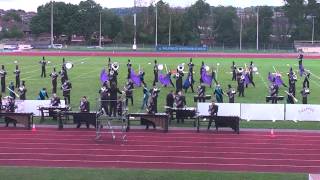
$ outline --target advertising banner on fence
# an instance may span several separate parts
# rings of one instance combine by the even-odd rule
[[[17,100],[16,99],[15,104],[17,106],[17,110],[16,108],[15,112],[22,113],[33,113],[35,117],[36,116],[40,116],[40,111],[38,110],[40,106],[50,107],[50,100]],[[65,101],[63,100],[61,100],[61,107],[65,107]],[[5,102],[7,101],[3,100],[3,104],[7,103]]]
[[[160,45],[156,47],[156,50],[159,51],[172,51],[177,52],[178,50],[178,52],[182,51],[195,52],[203,51],[201,52],[208,51],[208,47],[198,46],[164,46]]]
[[[218,116],[236,116],[240,117],[240,103],[231,103],[233,104],[225,103],[217,103],[218,107],[219,107],[218,112]],[[204,116],[208,116],[209,114],[208,109],[209,111],[209,105],[210,107],[211,103],[198,103],[197,110],[198,108],[198,114]]]
[[[284,120],[284,104],[241,104],[241,118],[247,120]]]
[[[287,104],[286,107],[286,120],[303,121],[320,121],[320,105],[316,105],[300,104]]]

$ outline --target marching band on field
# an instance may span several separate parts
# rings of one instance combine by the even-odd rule
[[[188,71],[184,72],[184,63],[178,65],[175,71],[168,70],[166,65],[158,64],[157,60],[154,60],[153,71],[154,78],[153,79],[152,88],[148,89],[147,85],[144,80],[145,73],[139,65],[139,74],[135,74],[130,60],[128,60],[127,67],[127,82],[121,92],[118,87],[119,63],[113,62],[108,57],[107,66],[107,70],[105,75],[107,78],[102,80],[102,86],[99,90],[101,104],[100,108],[109,116],[116,116],[119,105],[118,100],[121,98],[117,96],[122,93],[125,97],[125,103],[127,107],[130,99],[132,106],[134,103],[133,91],[135,86],[143,86],[143,97],[141,109],[146,109],[148,113],[158,113],[157,104],[160,91],[156,86],[159,82],[166,88],[169,84],[177,90],[171,91],[166,97],[166,105],[167,113],[172,114],[171,107],[182,108],[186,107],[186,97],[182,94],[190,88],[193,94],[195,81],[194,78],[194,65],[191,57],[188,65]],[[224,96],[228,96],[228,103],[234,103],[237,92],[239,97],[245,97],[245,90],[251,84],[255,88],[254,78],[254,74],[258,73],[258,69],[251,60],[249,67],[238,67],[233,60],[231,67],[231,80],[237,82],[237,88],[235,89],[229,84],[226,92],[224,92],[220,84],[217,80],[217,73],[212,67],[210,75],[210,67],[202,62],[200,68],[200,83],[197,89],[197,97],[199,102],[205,102],[206,98],[206,85],[211,87],[213,81],[216,85],[213,94],[217,103],[224,103]],[[51,105],[56,106],[60,104],[60,98],[56,96],[57,90],[57,79],[60,77],[62,93],[67,106],[71,104],[71,97],[72,84],[68,77],[68,70],[72,68],[74,64],[67,62],[63,59],[61,70],[57,72],[55,66],[50,74],[52,89]],[[12,104],[18,96],[21,100],[25,100],[27,91],[25,81],[20,82],[20,76],[21,72],[17,64],[14,71],[16,83],[11,82],[9,87],[6,87],[6,77],[7,73],[3,64],[0,71],[1,85],[1,92],[5,93],[6,89],[10,90],[10,95],[8,99],[9,104],[4,107],[8,111],[12,111]],[[270,82],[269,91],[269,97],[272,103],[277,103],[279,99],[279,88],[282,86],[287,87],[287,85],[283,82],[281,73],[275,72],[276,73],[269,73],[268,78]],[[308,104],[307,98],[310,93],[309,87],[310,71],[303,68],[303,56],[301,53],[298,58],[300,77],[304,76],[303,87],[300,93],[302,97],[302,104]],[[296,88],[297,76],[291,67],[287,75],[288,75],[288,91],[284,91],[287,95],[287,103],[293,104],[297,102],[296,95]],[[90,109],[88,99],[85,96],[81,99],[79,108],[81,112],[86,112]],[[46,78],[46,65],[50,63],[44,56],[40,62],[41,68],[40,78]],[[44,87],[39,93],[38,99],[42,100],[49,97]],[[179,114],[177,111],[177,116],[178,122],[183,122],[183,119],[179,119]],[[163,74],[161,73],[165,67],[167,73]],[[172,77],[176,80],[174,85]],[[16,87],[17,93],[15,91]]]

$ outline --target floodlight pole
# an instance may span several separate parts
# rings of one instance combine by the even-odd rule
[[[99,20],[99,46],[101,49],[102,45],[101,39],[102,35],[102,31],[101,33],[102,29],[102,23],[101,18],[102,14],[100,10],[99,17],[100,15]]]
[[[169,46],[171,46],[171,28],[172,24],[171,19],[172,21],[171,17],[171,13],[170,12],[169,26],[169,41],[168,39],[169,43]]]
[[[259,7],[257,7],[257,28],[256,33],[257,31],[256,38],[256,49],[258,52],[259,48]]]
[[[137,22],[136,16],[137,18],[137,14],[136,10],[137,12],[136,6],[136,2],[137,4],[136,0],[134,0],[134,38],[133,47],[136,48],[136,43],[137,29],[137,23],[136,20]]]
[[[158,36],[157,38],[158,34],[158,16],[157,3],[155,4],[156,6],[156,11],[155,9],[156,15],[156,23],[155,21],[156,25],[154,26],[156,26],[155,39],[155,47],[157,47],[158,43]]]
[[[241,13],[240,16],[240,33],[239,48],[241,52],[242,50],[242,38],[243,24],[243,17]]]
[[[312,16],[312,21],[313,25],[312,30],[312,44],[314,44],[314,35],[315,25],[315,21],[314,20],[316,16]]]
[[[50,44],[51,42],[51,48],[53,48],[54,41],[53,30],[53,1],[51,0],[51,37],[50,40],[51,38]]]

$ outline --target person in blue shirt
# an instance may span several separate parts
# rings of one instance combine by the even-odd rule
[[[49,97],[47,93],[46,88],[42,88],[44,89],[41,89],[39,93],[38,100],[45,100],[46,98],[50,98]]]
[[[223,97],[224,93],[222,89],[221,88],[220,84],[217,84],[216,89],[215,87],[214,93],[216,100],[218,103],[223,103]]]

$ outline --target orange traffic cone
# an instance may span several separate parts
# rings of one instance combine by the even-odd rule
[[[270,132],[272,138],[273,136],[274,138],[274,132],[273,127]]]
[[[35,124],[33,124],[32,127],[32,132],[35,132],[36,130]]]

